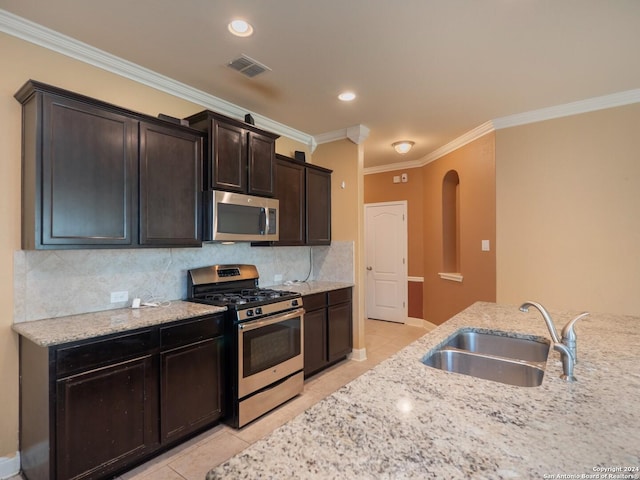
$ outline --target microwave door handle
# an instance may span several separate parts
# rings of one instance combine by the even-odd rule
[[[268,208],[265,207],[263,210],[265,214],[265,224],[264,235],[266,235],[269,233],[270,229],[270,222],[269,217],[270,217],[269,213]]]
[[[265,235],[268,230],[268,224],[269,226],[268,217],[265,207],[261,207],[260,211],[259,224],[259,229],[260,235]]]

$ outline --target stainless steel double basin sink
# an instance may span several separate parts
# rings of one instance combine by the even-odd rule
[[[459,330],[446,340],[443,345],[427,353],[422,361],[425,365],[442,370],[516,386],[529,387],[539,386],[542,382],[551,342],[543,338],[529,336],[525,338],[505,332],[474,329],[467,328]]]

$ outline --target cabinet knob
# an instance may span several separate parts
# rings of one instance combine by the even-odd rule
[[[372,267],[371,266],[367,266],[366,269],[370,271],[372,270]]]

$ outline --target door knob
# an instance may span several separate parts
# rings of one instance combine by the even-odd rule
[[[373,267],[369,266],[365,268],[370,271],[373,269],[371,268]]]

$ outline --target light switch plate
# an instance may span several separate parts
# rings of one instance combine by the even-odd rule
[[[482,251],[490,251],[490,240],[482,240],[481,247]]]

